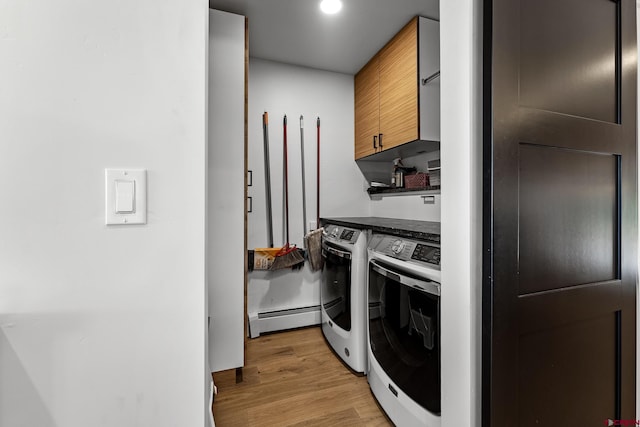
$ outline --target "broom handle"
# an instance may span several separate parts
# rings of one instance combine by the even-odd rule
[[[269,148],[268,125],[268,113],[264,111],[263,118],[263,140],[264,156],[265,178],[266,207],[267,213],[267,231],[268,247],[273,248],[274,245],[273,240],[273,229],[272,206],[270,170]]]
[[[285,190],[285,207],[286,229],[286,246],[289,247],[289,210],[288,187],[288,166],[287,143],[287,118],[286,113],[283,120],[283,140],[284,162],[284,168]]]

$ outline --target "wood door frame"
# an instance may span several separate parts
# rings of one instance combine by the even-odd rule
[[[244,175],[244,231],[243,235],[244,255],[244,264],[243,287],[244,291],[243,316],[243,329],[244,333],[243,342],[243,366],[236,369],[236,383],[243,382],[243,368],[246,361],[246,357],[248,334],[248,232],[248,214],[249,210],[248,201],[248,183],[249,185],[248,176],[248,84],[249,62],[249,19],[245,17],[244,73],[244,159],[243,163]]]
[[[481,308],[482,314],[481,361],[481,425],[486,427],[490,426],[491,414],[491,372],[492,349],[491,345],[492,335],[492,288],[493,266],[492,258],[493,250],[493,242],[492,213],[493,209],[492,196],[493,183],[492,179],[493,163],[492,151],[493,133],[492,86],[492,69],[493,47],[492,42],[493,30],[493,5],[492,0],[483,0],[483,14],[482,85],[482,138],[483,142],[482,155],[482,173],[483,177],[482,190],[482,294]]]

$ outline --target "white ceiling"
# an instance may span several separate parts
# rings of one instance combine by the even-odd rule
[[[414,16],[418,15],[437,19],[439,15],[439,0],[343,0],[343,7],[341,13],[334,15],[326,15],[319,11],[319,0],[209,0],[209,7],[243,15],[249,18],[249,56],[314,68],[350,74],[354,74],[397,32]]]

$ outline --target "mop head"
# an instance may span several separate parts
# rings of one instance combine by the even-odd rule
[[[287,244],[279,251],[274,260],[272,265],[270,266],[269,270],[276,270],[294,267],[300,264],[304,264],[304,258],[299,249],[294,245],[289,245]]]
[[[323,265],[323,260],[322,256],[321,247],[322,237],[324,229],[322,228],[308,232],[304,239],[312,271],[318,271],[322,269]]]

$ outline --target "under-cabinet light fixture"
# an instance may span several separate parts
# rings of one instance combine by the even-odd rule
[[[341,0],[322,0],[320,3],[320,10],[326,14],[335,14],[339,12],[342,8],[342,4]]]

